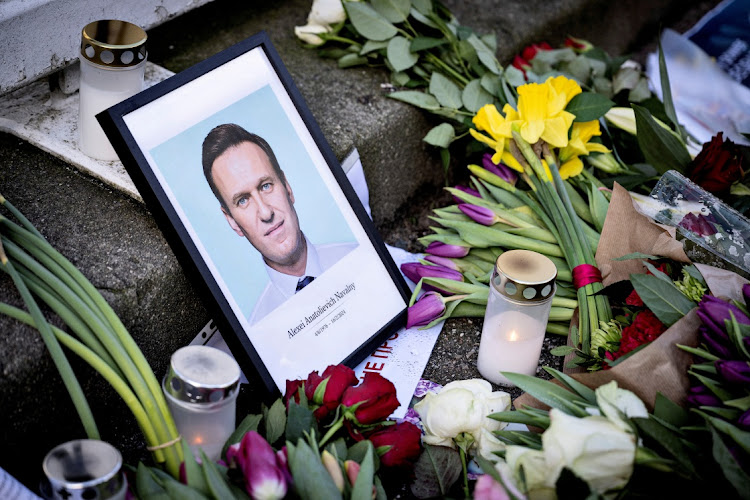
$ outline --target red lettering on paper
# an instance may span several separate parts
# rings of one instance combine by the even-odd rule
[[[379,368],[378,366],[377,368],[377,363],[371,362],[368,361],[365,366],[365,370],[376,371],[382,371],[385,365],[385,363],[381,363]]]

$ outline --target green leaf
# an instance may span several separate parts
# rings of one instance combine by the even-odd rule
[[[487,72],[481,77],[480,81],[483,89],[484,89],[493,96],[502,97],[502,82],[500,77],[491,73]]]
[[[608,210],[609,206],[609,202],[599,189],[597,189],[595,185],[591,184],[589,192],[589,207],[596,230],[601,233]]]
[[[487,33],[479,37],[484,44],[491,50],[493,54],[497,51],[497,36],[493,33]]]
[[[338,59],[337,63],[339,68],[343,69],[357,66],[362,65],[367,63],[367,58],[359,55],[355,53],[348,53]]]
[[[442,106],[455,109],[461,108],[463,104],[461,96],[461,90],[455,83],[437,71],[432,73],[430,80],[429,91],[437,100]]]
[[[447,123],[442,123],[429,131],[427,135],[423,139],[424,141],[431,145],[447,149],[455,137],[455,132],[453,127]]]
[[[611,260],[618,261],[622,261],[635,259],[644,260],[644,259],[651,260],[658,260],[660,257],[655,256],[639,252],[633,252],[635,253],[630,253],[620,257]]]
[[[730,482],[740,496],[740,498],[746,499],[750,498],[750,477],[736,461],[728,448],[722,440],[721,436],[713,426],[709,425],[712,437],[712,452],[714,459],[719,466],[726,479]]]
[[[652,275],[664,281],[670,283],[674,283],[669,276],[663,272],[659,270],[651,263],[647,261],[643,263],[644,265]]]
[[[274,403],[269,410],[265,425],[266,440],[273,445],[284,433],[286,425],[286,409],[282,399],[278,398]]]
[[[388,46],[388,42],[382,41],[375,41],[369,40],[365,42],[360,51],[359,54],[363,56],[374,51],[384,49]]]
[[[482,88],[480,79],[475,79],[468,83],[464,89],[462,95],[462,100],[465,108],[470,112],[475,113],[483,106],[487,104],[491,104],[494,100],[491,94]]]
[[[392,23],[400,23],[406,20],[411,9],[411,0],[371,0],[372,7],[385,18]]]
[[[730,406],[734,408],[737,408],[742,411],[746,411],[750,409],[750,396],[745,396],[745,397],[724,401],[725,406]]]
[[[436,98],[428,93],[417,91],[398,91],[387,94],[388,97],[405,102],[423,109],[430,110],[430,111],[439,109],[440,105]]]
[[[208,497],[190,487],[179,482],[166,473],[159,469],[155,468],[151,468],[150,471],[155,478],[162,486],[171,500],[172,499],[197,500],[206,500]]]
[[[577,404],[586,402],[582,397],[549,381],[539,379],[535,377],[517,373],[507,372],[500,372],[518,387],[548,406],[559,409],[571,415],[579,417],[584,417],[589,414]]]
[[[554,355],[555,356],[565,356],[571,353],[576,351],[576,348],[571,346],[557,346],[550,350],[550,354]]]
[[[574,121],[579,122],[586,122],[599,119],[608,111],[613,107],[615,103],[601,94],[590,92],[582,92],[571,99],[565,110],[577,116]]]
[[[633,103],[632,107],[635,112],[638,144],[647,162],[653,166],[661,175],[671,168],[681,173],[691,161],[691,157],[684,144],[672,132],[665,129],[654,120],[648,110]]]
[[[344,2],[344,6],[348,17],[354,27],[360,35],[370,40],[377,41],[387,40],[397,34],[397,28],[390,22],[366,3],[362,2]]]
[[[366,452],[358,475],[352,489],[351,498],[353,500],[371,500],[373,488],[374,466],[374,452],[372,447],[372,443],[368,440],[361,441],[366,444]]]
[[[347,460],[353,460],[361,465],[367,456],[368,452],[371,448],[371,441],[364,440],[356,443],[350,447],[347,451]],[[376,471],[379,468],[380,464],[379,458],[376,454],[373,458],[374,460],[374,467]]]
[[[473,33],[467,40],[475,50],[479,59],[489,71],[496,75],[501,75],[501,70],[494,53],[482,40],[475,35]]]
[[[323,465],[317,451],[313,451],[303,439],[298,439],[296,447],[292,446],[294,451],[289,456],[289,467],[294,480],[294,486],[301,498],[313,500],[333,500],[342,498],[340,493],[328,472]]]
[[[424,15],[430,15],[433,11],[433,5],[432,0],[411,0],[411,3],[415,9],[419,12]]]
[[[429,17],[421,13],[417,9],[411,9],[410,14],[413,18],[428,27],[436,29],[440,29],[440,26]]]
[[[232,499],[234,496],[225,479],[219,471],[215,463],[201,450],[201,456],[203,469],[205,480],[213,497],[219,499]]]
[[[677,344],[678,348],[695,355],[707,360],[711,361],[715,361],[721,358],[705,350]]]
[[[341,437],[329,443],[326,447],[327,450],[341,461],[345,461],[348,457],[347,448],[345,438]]]
[[[688,412],[678,405],[663,395],[662,393],[658,392],[655,401],[653,415],[676,427],[680,427],[687,424],[689,417]]]
[[[415,478],[410,487],[411,492],[418,498],[422,499],[438,497],[447,497],[450,489],[459,478],[462,472],[462,465],[459,452],[449,447],[425,445],[422,453],[414,466],[414,474]]]
[[[750,432],[744,431],[738,428],[733,424],[717,418],[708,416],[705,416],[716,429],[728,436],[743,449],[746,453],[750,453]]]
[[[706,285],[705,279],[701,273],[695,265],[682,266],[684,267],[682,269],[686,271],[690,276],[699,281],[702,285]]]
[[[170,498],[167,492],[155,478],[150,469],[141,462],[139,462],[137,467],[136,478],[136,489],[137,497],[144,500],[169,500]]]
[[[596,404],[596,396],[593,390],[570,376],[553,368],[545,366],[543,369],[570,390],[577,394],[582,398],[592,404]]]
[[[448,42],[444,38],[422,37],[416,37],[411,41],[410,50],[413,52],[418,52],[424,50],[426,50],[446,44]]]
[[[632,418],[631,421],[635,423],[642,435],[644,434],[657,442],[670,454],[672,458],[690,474],[695,476],[696,472],[691,457],[691,452],[679,436],[675,433],[651,418]]]
[[[221,456],[225,459],[228,447],[241,441],[242,437],[249,431],[257,431],[259,424],[262,419],[262,415],[258,414],[253,415],[247,415],[236,428],[227,440],[222,449]]]
[[[661,38],[659,38],[658,43],[659,68],[660,78],[660,83],[662,91],[662,100],[664,104],[664,111],[676,130],[680,131],[683,142],[686,138],[684,134],[682,134],[673,101],[671,91],[668,73],[661,44]]]
[[[398,72],[403,71],[413,66],[417,62],[419,58],[418,54],[412,53],[410,50],[410,42],[405,38],[401,36],[394,36],[389,42],[387,48],[387,58],[394,70]]]
[[[294,442],[303,437],[305,432],[309,433],[312,428],[316,425],[316,421],[312,411],[306,406],[302,406],[290,400],[287,418],[287,424],[285,432],[285,440]]]
[[[209,489],[204,477],[203,471],[201,469],[188,445],[187,440],[183,439],[182,442],[184,461],[185,474],[188,486],[189,486],[207,495],[209,494]]]
[[[675,323],[694,308],[696,304],[683,295],[674,284],[666,282],[654,276],[639,274],[631,274],[630,278],[634,288],[643,301],[646,306],[656,315],[658,319],[668,327]]]

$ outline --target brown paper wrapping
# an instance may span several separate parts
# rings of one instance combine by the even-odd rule
[[[632,391],[642,399],[649,409],[653,409],[656,396],[659,392],[677,404],[684,405],[689,385],[687,371],[692,361],[692,356],[676,347],[676,343],[695,347],[698,343],[698,329],[701,322],[694,309],[663,333],[659,338],[612,369],[588,373],[580,367],[566,368],[562,370],[590,388],[595,388],[612,380],[617,381],[619,387]],[[635,252],[670,258],[677,261],[689,263],[681,243],[676,240],[674,229],[656,224],[649,218],[637,212],[628,191],[616,183],[596,254],[597,265],[602,273],[604,286],[629,278],[630,274],[647,272],[640,259],[617,261],[613,259]],[[748,281],[732,272],[701,264],[695,264],[703,275],[713,295],[729,298],[742,299],[741,287]],[[539,408],[548,408],[527,393],[513,401],[517,410],[524,405]],[[565,357],[565,366],[573,358],[572,354]],[[573,319],[577,324],[577,311]]]

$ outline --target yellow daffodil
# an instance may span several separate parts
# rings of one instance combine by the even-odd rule
[[[601,135],[601,131],[597,120],[582,123],[578,122],[573,124],[571,131],[571,136],[567,146],[561,149],[559,154],[560,168],[560,175],[564,179],[580,174],[583,169],[583,163],[578,156],[587,155],[592,152],[607,153],[611,151],[602,144],[589,141],[595,136]]]
[[[518,87],[518,119],[521,137],[531,145],[542,139],[552,147],[565,147],[568,142],[568,132],[576,116],[564,110],[567,105],[574,96],[581,92],[581,88],[577,83],[562,76],[550,77],[544,84],[531,83]]]
[[[503,111],[507,114],[505,117],[497,110],[496,106],[492,104],[488,104],[479,109],[472,121],[478,130],[470,129],[471,135],[477,140],[489,146],[495,150],[492,160],[496,164],[500,163],[506,144],[506,140],[512,138],[511,127],[511,121],[508,120],[508,111],[516,112],[512,107],[506,105]],[[489,136],[479,133],[478,131],[488,132]]]

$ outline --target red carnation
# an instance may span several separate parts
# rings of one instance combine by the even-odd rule
[[[666,330],[666,326],[660,322],[658,318],[649,310],[647,309],[638,313],[635,317],[633,323],[622,330],[622,336],[619,349],[615,353],[606,352],[607,359],[615,360],[644,344],[651,342],[657,338]]]
[[[625,304],[635,307],[640,307],[644,306],[644,303],[638,294],[634,289],[628,296],[625,300]]]
[[[397,399],[395,386],[387,379],[376,373],[366,371],[363,383],[358,386],[346,388],[340,402],[347,408],[354,408],[353,418],[359,425],[369,425],[385,420],[400,404]]]
[[[421,451],[421,431],[417,426],[409,422],[403,422],[389,427],[387,427],[370,435],[368,439],[372,442],[375,449],[383,447],[390,447],[380,457],[381,464],[386,467],[411,467],[418,458]]]
[[[329,413],[337,408],[346,389],[357,384],[358,379],[352,369],[344,365],[331,365],[326,368],[322,375],[318,375],[317,371],[311,372],[305,384],[305,393],[309,402],[319,406],[315,409],[314,414],[318,420],[325,418]]]
[[[740,148],[730,140],[723,141],[721,131],[708,142],[704,144],[701,151],[687,167],[687,177],[707,191],[720,196],[727,193],[731,185],[743,176],[742,160],[743,156]]]

